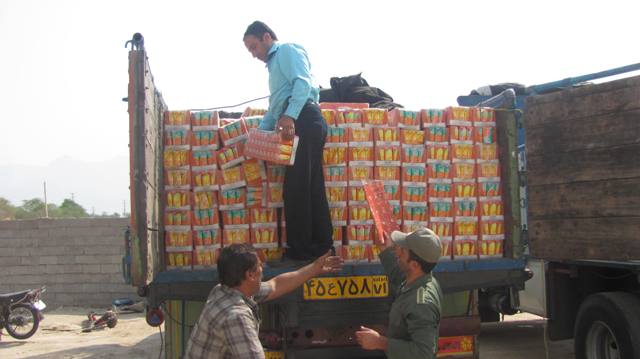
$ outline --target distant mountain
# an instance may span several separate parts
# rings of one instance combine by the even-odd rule
[[[10,200],[13,205],[17,206],[22,205],[22,201],[34,198],[44,199],[43,181],[47,186],[47,202],[60,205],[65,198],[74,198],[74,201],[83,206],[88,213],[100,214],[106,212],[110,214],[116,212],[122,215],[123,207],[123,201],[126,201],[126,212],[130,212],[129,187],[129,159],[125,156],[119,156],[109,160],[96,162],[83,162],[67,156],[58,159],[46,166],[4,165],[0,165],[0,196]]]

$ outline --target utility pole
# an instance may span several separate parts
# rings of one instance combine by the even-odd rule
[[[48,210],[47,195],[46,182],[45,180],[43,184],[44,186],[44,204],[45,218],[48,218]]]
[[[123,200],[123,209],[122,216],[125,217],[126,215],[126,200]]]

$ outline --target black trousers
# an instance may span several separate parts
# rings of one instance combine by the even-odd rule
[[[285,175],[283,192],[286,226],[287,241],[289,248],[286,252],[287,257],[299,260],[305,260],[319,257],[328,251],[332,246],[332,226],[325,188],[322,166],[323,150],[327,133],[327,126],[317,105],[308,102],[304,107],[295,123],[295,132],[299,139],[294,166],[287,166]]]

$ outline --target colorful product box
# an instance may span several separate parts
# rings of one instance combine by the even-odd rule
[[[248,185],[256,185],[261,183],[267,178],[265,169],[264,162],[256,159],[248,159],[242,163],[245,179]]]
[[[451,154],[452,162],[467,161],[473,161],[476,159],[476,155],[475,148],[473,144],[461,143],[451,143]]]
[[[327,199],[330,207],[343,207],[347,205],[348,197],[348,191],[347,187],[329,187],[325,187]]]
[[[426,222],[422,223],[418,222],[407,222],[401,226],[401,231],[407,233],[409,233],[421,228],[428,228],[428,223]]]
[[[483,197],[496,197],[501,198],[502,194],[502,188],[501,184],[498,180],[497,182],[482,182],[478,183],[479,191],[479,196],[482,200]]]
[[[271,227],[251,228],[251,242],[255,248],[277,248],[278,246],[277,226],[273,226]]]
[[[342,166],[323,166],[323,173],[325,181],[325,186],[330,187],[346,187],[348,182],[348,172],[346,167]]]
[[[449,129],[443,124],[441,125],[430,125],[425,128],[426,144],[435,143],[449,143]]]
[[[493,144],[497,142],[496,127],[494,126],[486,126],[478,127],[476,126],[474,131],[475,135],[475,142],[481,144]]]
[[[421,125],[420,111],[415,111],[397,108],[388,111],[388,122],[389,126],[396,126],[400,128],[420,129]]]
[[[402,210],[402,214],[403,224],[407,224],[415,222],[418,223],[428,223],[428,212],[426,206],[418,206],[414,207],[410,206],[404,206],[403,204]]]
[[[358,166],[374,166],[374,147],[348,147],[348,159],[349,165]]]
[[[283,194],[283,188],[281,187],[269,187],[267,191],[267,207],[272,208],[277,208],[284,207]]]
[[[358,103],[336,102],[321,102],[320,104],[320,108],[321,110],[330,109],[337,111],[341,109],[361,109],[361,110],[369,108],[369,104],[367,103]]]
[[[502,258],[504,255],[504,240],[479,240],[479,254],[480,258]]]
[[[238,165],[238,166],[222,169],[220,179],[221,179],[220,186],[220,190],[225,190],[242,187],[247,185],[245,178],[244,170],[242,166]]]
[[[477,195],[477,183],[473,182],[457,182],[453,184],[453,193],[456,198],[475,198]]]
[[[344,228],[342,225],[335,225],[334,223],[333,227],[332,238],[334,245],[334,247],[338,247],[343,245],[343,241],[344,235],[343,236]]]
[[[350,147],[373,147],[373,128],[356,127],[352,127],[347,129],[347,133],[348,143]]]
[[[265,182],[262,182],[258,184],[248,185],[246,188],[246,208],[259,208],[263,207],[267,205],[266,198],[266,189],[267,187]]]
[[[241,163],[245,160],[244,151],[244,143],[235,143],[231,145],[222,148],[216,152],[216,160],[218,165],[220,169],[225,169],[236,165]]]
[[[374,226],[372,225],[348,225],[347,228],[347,240],[349,245],[364,245],[373,243],[373,233],[372,233]]]
[[[375,154],[375,166],[401,166],[401,151],[399,146],[377,145],[374,152]]]
[[[445,221],[439,222],[441,221],[434,221],[433,218],[430,222],[430,228],[439,236],[441,240],[446,240],[451,241],[453,238],[453,220],[447,222]]]
[[[192,166],[216,166],[216,151],[212,149],[205,149],[203,150],[195,150],[191,151],[191,155],[190,160]]]
[[[363,123],[365,127],[369,126],[374,127],[387,126],[387,109],[371,108],[366,109],[362,109],[363,115],[364,115],[363,119]]]
[[[473,220],[454,220],[454,240],[478,240],[478,223],[477,218]]]
[[[323,150],[323,165],[328,166],[345,166],[347,163],[347,147],[325,147]]]
[[[191,145],[196,149],[205,148],[216,149],[219,147],[218,138],[218,131],[215,129],[193,129],[191,136]]]
[[[348,217],[348,209],[345,207],[330,207],[329,209],[332,222],[333,226],[343,226],[347,225]]]
[[[248,130],[244,120],[240,119],[229,123],[219,128],[220,137],[224,146],[228,146],[234,143],[247,140],[248,135]]]
[[[453,251],[453,241],[451,240],[442,240],[441,238],[441,256],[439,260],[442,261],[447,261],[452,259]]]
[[[263,224],[277,224],[277,213],[275,208],[253,208],[249,210],[250,217],[250,221],[252,228],[256,228]]]
[[[250,233],[249,224],[244,226],[228,226],[223,228],[222,233],[223,243],[223,247],[226,247],[232,244],[250,244]]]
[[[321,112],[324,119],[326,123],[329,127],[336,126],[336,117],[337,115],[336,110],[332,109],[322,109]]]
[[[401,172],[400,167],[394,166],[375,166],[374,169],[374,180],[381,180],[385,183],[390,184],[400,184]]]
[[[453,221],[454,212],[453,211],[453,202],[449,199],[429,198],[429,213],[430,221],[435,222],[448,222]]]
[[[299,136],[294,136],[293,140],[282,140],[281,135],[273,131],[265,131],[257,129],[250,129],[244,149],[244,155],[250,157],[273,163],[284,165],[292,165],[295,161],[295,157],[299,140]]]
[[[284,248],[262,248],[257,250],[258,256],[263,263],[271,263],[281,261],[283,257],[284,253]]]
[[[166,211],[164,214],[164,222],[166,230],[179,229],[186,229],[190,228],[191,224],[191,212],[187,210],[183,210],[181,211]]]
[[[189,159],[190,161],[190,151],[187,149],[166,149],[163,154],[164,165],[165,169],[175,169],[184,167],[188,167],[190,164]]]
[[[191,184],[194,190],[219,190],[218,178],[219,172],[215,167],[193,167],[193,170],[191,172]]]
[[[348,186],[357,186],[362,184],[362,181],[369,180],[373,179],[374,172],[374,168],[370,166],[360,166],[354,165],[348,167],[347,172],[348,170]]]
[[[190,137],[191,133],[188,128],[171,128],[164,131],[164,144],[166,147],[173,146],[186,146],[190,145]]]
[[[431,125],[438,124],[446,124],[445,110],[441,109],[422,109],[421,112],[421,117],[423,125],[425,128]],[[441,141],[436,141],[439,142]]]
[[[267,181],[269,186],[278,185],[283,185],[286,171],[286,166],[271,164],[267,164]]]
[[[214,111],[190,111],[190,122],[193,127],[208,127],[212,129],[217,130],[219,126],[219,119],[218,112]]]
[[[337,126],[342,127],[362,127],[364,122],[363,118],[364,116],[362,110],[358,109],[339,109],[337,114],[336,123],[337,121]]]
[[[219,193],[219,208],[222,210],[244,208],[246,203],[247,191],[243,186],[239,188],[227,189],[222,189]]]
[[[167,270],[180,270],[185,271],[192,270],[193,251],[186,251],[184,252],[170,252],[166,253],[166,264]]]
[[[188,190],[190,187],[190,173],[189,169],[176,169],[172,170],[165,170],[165,189],[183,189]]]
[[[402,186],[401,190],[402,204],[405,206],[419,206],[421,205],[426,206],[427,200],[427,190],[426,185],[424,186],[415,187],[411,186]]]
[[[164,124],[167,126],[189,126],[190,123],[189,118],[189,111],[165,111],[163,116]]]
[[[465,162],[453,162],[452,165],[452,174],[454,182],[473,182],[477,179],[476,172],[476,167],[475,163]]]
[[[351,205],[348,207],[349,219],[349,225],[357,225],[374,224],[373,216],[370,207],[367,205]]]
[[[401,169],[402,178],[402,182],[403,186],[411,186],[413,187],[426,186],[427,180],[427,168],[420,166],[406,166]]]
[[[336,249],[336,252],[340,254],[343,259],[344,263],[351,264],[361,263],[365,263],[369,262],[370,253],[365,245],[344,245]]]
[[[262,108],[254,108],[248,107],[242,112],[242,117],[246,118],[247,117],[258,116],[262,116],[263,117],[267,112],[267,110]]]
[[[450,142],[451,144],[461,143],[472,144],[474,141],[474,126],[470,125],[466,126],[456,125],[449,126]]]
[[[359,185],[350,185],[348,188],[348,202],[349,206],[356,205],[366,205],[367,203],[365,188],[361,182]]]
[[[500,181],[500,166],[499,161],[479,161],[477,165],[477,169],[478,171],[477,175],[478,179],[478,182],[496,182]]]
[[[219,250],[215,249],[196,249],[193,254],[193,269],[199,269],[216,268],[219,255]]]
[[[348,129],[343,127],[328,127],[325,145],[327,147],[346,147],[348,142],[347,133]]]
[[[498,148],[496,143],[491,144],[477,144],[476,147],[477,159],[485,161],[498,160]]]
[[[192,232],[188,229],[185,230],[165,231],[165,248],[166,252],[178,252],[191,251],[193,248]]]
[[[457,239],[453,241],[453,260],[462,260],[477,259],[478,254],[477,250],[478,242],[477,240],[459,240]]]
[[[196,250],[201,249],[209,248],[210,249],[221,248],[221,232],[219,228],[210,228],[212,229],[198,230],[194,230],[192,235],[193,235],[194,246]]]
[[[417,164],[425,165],[426,160],[426,155],[425,146],[423,145],[416,146],[404,145],[401,149],[401,157],[402,165]]]
[[[499,220],[493,219],[480,219],[480,235],[482,240],[504,240],[505,236],[504,220],[500,219]]]
[[[449,107],[445,109],[445,115],[447,122],[447,124],[452,125],[460,125],[465,126],[472,125],[471,113],[471,109],[468,107]]]
[[[450,183],[430,183],[428,186],[428,193],[429,191],[428,197],[436,199],[451,199],[454,192],[453,187],[455,186]]]
[[[450,183],[452,180],[452,164],[449,162],[433,162],[428,164],[427,169],[427,173],[428,183]]]
[[[201,191],[193,191],[193,200],[192,202],[194,209],[204,209],[213,208],[217,207],[218,200],[217,199],[217,192],[213,191],[208,191],[205,190]]]
[[[244,120],[248,130],[255,129],[259,128],[260,124],[261,123],[263,119],[263,115],[255,115],[257,116],[252,116],[244,117]]]
[[[376,147],[383,145],[392,146],[396,146],[400,145],[399,136],[399,129],[396,127],[381,127],[373,129],[374,140]]]
[[[170,190],[166,192],[166,209],[171,210],[189,210],[191,206],[190,195],[190,191],[180,190]]]
[[[244,225],[248,225],[250,222],[248,213],[246,209],[233,209],[231,210],[226,210],[220,211],[223,225],[225,228],[229,226]]]
[[[420,129],[400,128],[400,140],[401,144],[406,145],[421,145],[425,144],[425,131]]]
[[[380,263],[380,260],[379,255],[382,251],[381,247],[377,245],[368,245],[367,244],[366,249],[370,254],[370,258],[369,258],[371,263]]]
[[[504,218],[504,212],[503,203],[501,199],[485,199],[480,201],[480,214],[483,219],[500,219]]]
[[[476,198],[456,198],[453,203],[454,203],[454,215],[457,221],[460,218],[469,218],[469,220],[477,220],[478,212],[479,214],[478,207],[478,203]]]
[[[427,162],[431,163],[434,162],[441,162],[450,160],[450,145],[445,143],[432,143],[426,145],[427,158]]]
[[[472,120],[473,120],[475,125],[482,126],[485,124],[495,125],[495,110],[491,108],[475,107],[471,113]]]
[[[218,227],[219,223],[218,210],[215,208],[210,208],[206,209],[197,209],[193,210],[192,215],[193,229],[197,230]]]
[[[392,184],[385,184],[383,185],[384,193],[385,197],[384,198],[391,203],[394,203],[399,204],[402,198],[401,195],[400,185]]]

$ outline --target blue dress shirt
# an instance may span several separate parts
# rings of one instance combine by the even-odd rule
[[[277,121],[283,113],[296,121],[305,104],[309,101],[319,102],[319,89],[315,84],[310,70],[311,66],[305,49],[300,45],[288,43],[274,43],[268,53],[267,67],[269,72],[269,84],[270,94],[268,111],[264,116],[259,128],[263,130],[274,130]],[[284,108],[286,100],[290,99],[286,110]]]

